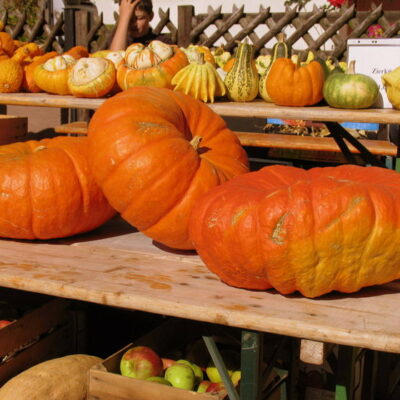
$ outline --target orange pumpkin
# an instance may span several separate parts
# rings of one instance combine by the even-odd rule
[[[123,90],[136,86],[151,86],[163,88],[173,88],[171,81],[174,75],[181,69],[186,66],[189,62],[185,53],[176,46],[163,43],[159,41],[155,40],[146,47],[138,43],[130,45],[125,52],[125,63],[119,66],[117,72],[117,80],[119,87]]]
[[[73,235],[91,230],[101,225],[115,214],[96,183],[90,170],[87,159],[88,143],[87,138],[65,137],[58,137],[39,141],[18,142],[0,147],[0,237],[23,239],[46,239],[64,237]]]
[[[190,235],[197,251],[205,264],[227,284],[241,288],[264,290],[272,287],[285,295],[299,290],[306,297],[316,297],[335,290],[348,293],[357,291],[362,287],[384,283],[400,278],[400,173],[382,168],[347,165],[306,170],[293,167],[275,165],[237,177],[212,190],[201,199],[193,210],[190,222]]]
[[[213,187],[237,175],[248,171],[248,163],[247,156],[235,134],[228,129],[224,120],[203,103],[183,94],[166,89],[142,86],[123,91],[105,101],[94,114],[89,124],[88,133],[90,145],[90,161],[97,181],[113,207],[121,213],[122,217],[146,235],[172,248],[185,249],[194,248],[188,237],[188,222],[189,214],[198,198]]]
[[[89,53],[87,48],[83,46],[79,45],[73,47],[67,51],[62,54],[65,55],[70,55],[76,59],[78,59],[84,57],[89,57]]]
[[[11,58],[16,61],[20,63],[28,62],[32,60],[33,57],[38,56],[43,54],[43,51],[36,43],[30,42],[16,49]]]
[[[69,74],[73,66],[76,62],[76,59],[70,55],[63,54],[65,55],[53,57],[44,62],[44,63],[37,66],[34,71],[34,83],[42,90],[49,93],[63,95],[71,94],[68,84]]]
[[[34,57],[32,61],[28,64],[24,66],[24,75],[22,83],[22,88],[28,92],[37,93],[43,91],[37,85],[34,81],[34,71],[37,66],[43,64],[48,60],[59,55],[56,51],[52,51],[54,52],[49,52],[42,55]]]
[[[304,66],[299,66],[293,62],[290,58],[278,58],[272,65],[266,83],[267,92],[273,103],[284,106],[303,106],[314,105],[323,99],[324,72],[320,63],[315,60]]]
[[[17,62],[9,58],[7,59],[0,60],[0,93],[11,93],[18,92],[21,86],[23,78],[23,69],[21,65]]]
[[[15,49],[15,45],[13,40],[10,34],[6,32],[0,32],[0,56],[6,58],[11,57]]]
[[[94,98],[102,97],[109,93],[114,87],[116,80],[116,72],[113,62],[105,58],[99,57],[81,57],[72,68],[69,75],[68,84],[71,94],[77,97]]]

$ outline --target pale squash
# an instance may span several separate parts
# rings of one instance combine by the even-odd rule
[[[77,354],[53,359],[40,363],[24,371],[7,382],[0,389],[0,400],[22,400],[26,399],[33,400],[82,400],[86,399],[87,393],[88,372],[91,367],[101,362],[100,358],[93,356],[81,354]]]

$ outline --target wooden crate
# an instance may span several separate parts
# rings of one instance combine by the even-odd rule
[[[80,314],[70,310],[70,300],[56,298],[24,292],[12,291],[2,288],[0,292],[0,301],[5,300],[11,304],[21,303],[20,304],[29,305],[27,311],[14,322],[0,329],[0,386],[15,375],[32,366],[46,360],[76,352],[78,345],[78,326],[81,322]]]
[[[162,356],[169,350],[178,344],[182,344],[186,341],[193,339],[202,327],[202,325],[191,321],[172,318],[168,320],[152,331],[117,352],[109,357],[101,363],[91,368],[89,372],[89,381],[88,400],[153,400],[157,398],[164,400],[221,400],[227,398],[227,393],[225,392],[215,395],[185,390],[143,380],[136,379],[120,375],[119,368],[121,357],[129,348],[139,345],[145,345],[150,347]]]
[[[0,145],[3,145],[19,141],[27,135],[28,131],[28,121],[27,117],[23,117],[7,115],[0,115]]]

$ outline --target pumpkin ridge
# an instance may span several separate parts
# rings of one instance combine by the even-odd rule
[[[131,203],[127,203],[127,208],[120,210],[121,215],[129,214],[129,208],[138,206],[136,204],[141,203],[140,199],[147,196],[146,192],[152,189],[156,186],[160,184],[160,181],[168,180],[168,175],[171,174],[171,171],[179,171],[186,160],[186,158],[190,158],[193,156],[188,151],[183,158],[182,156],[178,162],[173,165],[168,171],[160,170],[158,175],[153,177],[153,181],[149,183],[151,184],[145,187],[138,196],[135,197],[134,202],[135,204]],[[182,199],[190,186],[191,181],[196,174],[199,169],[200,162],[200,158],[198,155],[198,163],[197,168],[193,168],[193,173],[189,179],[187,179],[188,184],[186,188],[182,190],[181,197]],[[140,152],[147,153],[151,143],[149,143],[140,149]],[[177,203],[171,205],[170,209],[165,209],[167,213],[176,206]],[[149,229],[150,226],[145,227],[135,226],[140,230]],[[172,138],[163,138],[162,142],[163,141],[170,142]],[[176,138],[176,140],[182,141],[186,142],[184,138]],[[137,158],[139,152],[135,152],[133,156]],[[159,145],[161,141],[156,142],[158,143],[153,143],[153,145]],[[122,162],[118,165],[122,167],[124,163]],[[156,223],[152,223],[151,227],[152,226]],[[189,143],[187,145],[191,147]],[[192,150],[197,153],[194,149]],[[189,171],[185,171],[186,173]]]

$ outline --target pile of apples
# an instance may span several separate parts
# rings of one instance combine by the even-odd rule
[[[124,376],[155,382],[182,389],[195,391],[199,393],[210,393],[217,394],[225,389],[221,376],[212,361],[205,367],[201,367],[192,362],[184,359],[176,360],[160,357],[152,348],[145,346],[136,346],[127,350],[123,355],[120,362],[120,372]],[[241,371],[232,366],[231,359],[226,362],[228,372],[235,387],[239,383],[241,375]]]

